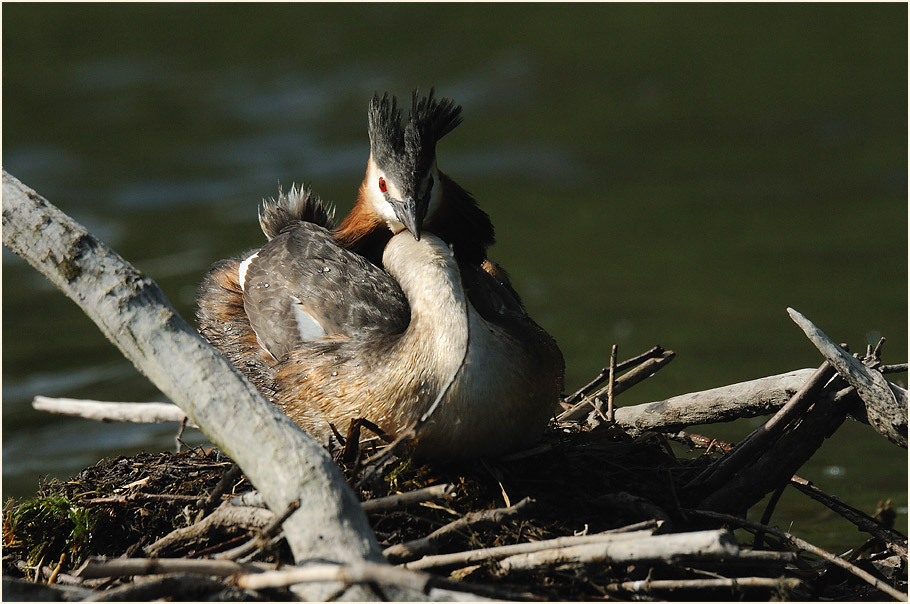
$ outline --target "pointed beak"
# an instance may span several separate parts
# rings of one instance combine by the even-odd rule
[[[411,195],[407,195],[400,203],[395,205],[395,212],[398,219],[413,236],[419,241],[422,224],[425,212],[425,204],[419,204],[417,200]]]

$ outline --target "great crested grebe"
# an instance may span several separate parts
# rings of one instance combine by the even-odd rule
[[[435,143],[459,123],[461,109],[445,99],[437,102],[431,93],[423,99],[415,96],[404,126],[394,98],[373,96],[369,110],[370,158],[354,209],[336,230],[333,212],[308,188],[294,189],[262,204],[259,221],[269,243],[244,258],[220,261],[211,268],[201,284],[197,312],[201,333],[292,419],[326,445],[332,437],[332,426],[344,432],[352,421],[362,418],[372,421],[392,436],[412,425],[436,403],[428,422],[417,432],[417,454],[439,460],[493,455],[536,441],[554,412],[563,386],[564,360],[554,340],[528,317],[504,273],[486,258],[486,249],[493,241],[493,225],[471,196],[436,168]]]

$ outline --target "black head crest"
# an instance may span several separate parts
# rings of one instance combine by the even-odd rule
[[[386,93],[380,98],[376,93],[372,98],[369,111],[369,133],[373,158],[379,167],[394,177],[405,187],[427,173],[434,161],[436,143],[460,123],[462,108],[449,99],[435,100],[433,88],[426,97],[421,98],[417,90],[413,92],[412,104],[406,124],[402,124],[401,113],[395,97]]]

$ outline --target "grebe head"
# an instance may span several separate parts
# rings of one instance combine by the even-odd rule
[[[413,94],[412,105],[406,122],[402,123],[401,112],[394,96],[374,94],[369,107],[369,133],[371,150],[364,187],[365,199],[377,216],[384,220],[393,234],[405,229],[419,240],[424,219],[435,211],[441,201],[441,189],[439,175],[436,165],[436,142],[461,123],[461,108],[448,99],[435,100],[432,88],[426,97],[421,98],[416,90]]]

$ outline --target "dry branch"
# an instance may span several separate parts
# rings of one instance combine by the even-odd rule
[[[330,582],[350,585],[368,583],[384,587],[396,586],[418,593],[433,595],[432,590],[437,587],[448,589],[447,599],[476,601],[480,595],[501,598],[515,598],[514,594],[492,587],[448,580],[423,573],[383,564],[367,563],[359,563],[347,565],[327,564],[310,564],[304,567],[288,568],[257,573],[237,575],[233,584],[243,589],[256,590],[288,586],[308,582]],[[458,592],[472,594],[469,598],[459,597]]]
[[[393,545],[387,548],[383,552],[389,562],[398,563],[413,560],[419,557],[437,553],[439,544],[448,540],[455,534],[460,532],[479,529],[485,526],[501,524],[505,519],[521,513],[523,509],[531,504],[530,498],[526,498],[511,506],[489,510],[483,510],[470,513],[463,517],[439,528],[423,538]]]
[[[671,362],[676,354],[671,351],[662,351],[658,356],[644,360],[641,364],[616,379],[613,388],[614,395],[617,395],[649,377]],[[592,394],[592,399],[582,397],[582,401],[560,414],[556,419],[560,422],[580,422],[591,414],[595,413],[593,399],[601,395],[601,389]],[[609,378],[609,368],[606,368],[606,377]]]
[[[908,544],[907,537],[895,530],[885,526],[863,512],[841,501],[836,497],[823,492],[809,481],[794,475],[790,481],[791,485],[799,491],[820,502],[854,524],[861,530],[868,533],[877,539],[894,553],[898,555],[906,562],[908,558]]]
[[[804,316],[792,308],[787,308],[789,315],[828,361],[849,384],[855,388],[866,407],[866,414],[870,424],[881,434],[894,443],[906,449],[907,445],[908,415],[908,392],[888,382],[878,370],[870,369],[836,344],[823,332]]]
[[[32,407],[37,410],[51,413],[109,422],[151,423],[182,422],[188,417],[177,405],[170,403],[155,402],[139,403],[117,402],[107,402],[61,398],[52,398],[38,395],[34,397]],[[188,422],[187,427],[198,428],[194,423]]]
[[[677,580],[646,580],[630,581],[607,585],[606,590],[611,591],[618,591],[638,593],[649,593],[654,591],[669,592],[687,590],[700,590],[715,591],[720,589],[727,590],[732,590],[736,593],[743,588],[755,588],[780,591],[786,593],[794,591],[803,585],[803,580],[796,578],[739,577],[739,578],[701,579]]]
[[[803,416],[798,418],[793,425],[789,425],[777,440],[765,446],[753,461],[731,466],[733,473],[718,488],[702,499],[698,507],[716,511],[738,513],[759,502],[765,494],[785,486],[794,474],[815,452],[821,445],[841,424],[847,417],[847,405],[842,401],[832,400],[822,397],[815,401]],[[716,463],[723,463],[738,451],[738,447]]]
[[[599,374],[593,380],[582,387],[571,395],[564,397],[563,404],[568,405],[573,405],[581,401],[585,396],[589,395],[605,381],[609,378],[610,366],[603,368]],[[624,371],[640,364],[649,359],[657,357],[663,354],[664,349],[658,345],[643,353],[620,363],[613,368],[614,374],[618,371]]]
[[[774,413],[790,399],[813,373],[814,369],[802,369],[795,371],[693,393],[672,397],[666,400],[625,407],[617,407],[616,412],[616,423],[633,436],[649,430],[669,432],[675,432],[689,426],[733,421],[737,419]]]
[[[753,460],[766,452],[769,446],[779,438],[785,428],[815,400],[821,390],[835,372],[826,361],[810,377],[782,408],[763,425],[755,430],[729,453],[706,469],[686,487],[690,490],[702,490],[710,493],[722,484],[727,483],[730,478]]]
[[[602,543],[591,543],[514,555],[501,560],[498,565],[505,571],[530,570],[567,564],[584,564],[599,563],[603,564],[641,562],[658,560],[671,561],[687,557],[697,557],[701,560],[735,557],[739,551],[735,538],[729,532],[721,530],[711,530],[685,533],[649,536],[637,539],[627,539]]]
[[[75,572],[75,576],[85,579],[156,574],[183,573],[217,576],[228,576],[239,573],[261,572],[274,567],[271,565],[260,563],[241,564],[233,561],[221,560],[177,558],[120,558],[108,560],[95,558],[90,558]]]
[[[825,550],[782,530],[750,521],[732,515],[714,512],[698,510],[687,510],[688,513],[726,523],[732,526],[737,526],[754,530],[760,530],[772,534],[799,549],[817,556],[853,574],[884,593],[899,601],[907,601],[907,595],[893,588],[864,570],[849,562]]]
[[[548,540],[456,552],[456,553],[427,556],[415,561],[404,563],[403,567],[415,570],[439,567],[461,566],[505,558],[511,556],[540,551],[586,544],[616,543],[636,540],[652,536],[654,528],[646,530],[640,530],[618,533],[601,533],[590,535],[560,537]]]
[[[225,501],[212,514],[189,526],[175,530],[142,549],[148,556],[157,556],[168,549],[185,542],[190,542],[203,538],[214,530],[228,528],[236,529],[261,530],[270,524],[276,516],[267,509],[252,507],[244,507],[232,505]]]
[[[454,490],[454,486],[446,483],[405,492],[365,501],[361,505],[362,509],[368,513],[375,512],[386,511],[417,504],[422,502],[445,498],[451,495]]]

